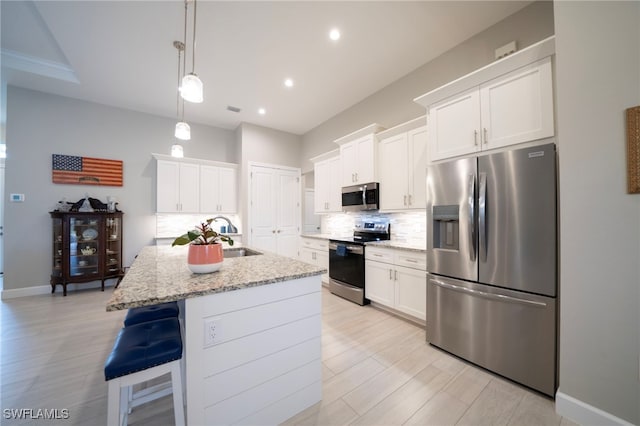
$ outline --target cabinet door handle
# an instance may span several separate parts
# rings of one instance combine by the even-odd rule
[[[478,131],[474,129],[474,145],[477,146],[478,144],[477,138],[478,134]]]
[[[394,280],[397,281],[397,270],[395,270],[394,273]]]
[[[412,204],[412,196],[410,193],[408,196],[408,205],[411,206]]]
[[[355,182],[358,182],[358,174],[356,171],[355,176]]]
[[[488,133],[487,128],[482,129],[484,130],[484,144],[488,144]]]
[[[389,279],[392,280],[393,280],[393,275],[392,277],[393,270],[391,269],[389,269]]]
[[[405,194],[403,197],[403,205],[406,206],[407,204],[407,197]]]
[[[272,233],[274,234],[277,232],[274,230],[272,230]]]
[[[280,233],[281,231],[282,230],[277,230],[277,233]]]

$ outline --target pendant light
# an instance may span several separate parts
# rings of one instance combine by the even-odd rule
[[[184,156],[184,151],[182,145],[178,143],[175,144],[171,146],[171,156],[174,157],[179,158],[183,158]]]
[[[195,59],[196,35],[197,0],[191,0],[193,3],[193,33],[191,50],[192,56],[192,68],[191,73],[185,75],[182,79],[182,83],[180,91],[183,99],[189,102],[196,103],[203,103],[203,84],[199,77],[195,73]],[[185,0],[185,32],[186,30],[186,25],[187,7],[189,0]],[[185,37],[185,43],[186,41],[186,35]]]
[[[180,121],[176,123],[175,128],[174,134],[176,138],[183,140],[191,140],[190,125],[184,121],[184,100],[181,100],[178,93],[176,107],[177,111],[177,115]],[[180,84],[181,72],[181,55],[184,50],[185,46],[182,42],[178,41],[174,41],[173,45],[178,51],[178,85]],[[182,102],[182,114],[180,114],[180,105]],[[179,93],[179,87],[178,90]]]

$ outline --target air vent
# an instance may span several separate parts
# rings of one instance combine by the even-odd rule
[[[239,113],[241,110],[242,109],[234,106],[228,105],[227,108],[227,110],[237,113]]]

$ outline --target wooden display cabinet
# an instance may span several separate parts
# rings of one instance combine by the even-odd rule
[[[96,281],[102,281],[101,288],[104,292],[105,280],[110,279],[118,279],[118,284],[124,275],[122,264],[122,212],[63,212],[55,211],[50,213],[52,219],[53,243],[52,257],[53,261],[50,283],[54,294],[57,285],[63,285],[63,295],[67,296],[67,284],[72,283],[82,283]]]

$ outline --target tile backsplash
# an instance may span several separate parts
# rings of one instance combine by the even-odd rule
[[[362,220],[380,218],[385,218],[390,221],[391,237],[394,240],[407,243],[413,245],[426,246],[426,211],[410,212],[378,213],[338,213],[321,216],[321,232],[336,237],[352,235],[354,224],[356,220]]]
[[[174,238],[183,234],[199,225],[202,221],[214,216],[207,216],[205,217],[201,214],[156,214],[156,237],[161,238]],[[238,227],[238,232],[242,234],[240,219],[238,215],[230,214],[223,215],[228,218],[234,226]],[[225,226],[228,224],[223,220],[217,220],[212,223],[213,230],[219,232],[221,226]]]

